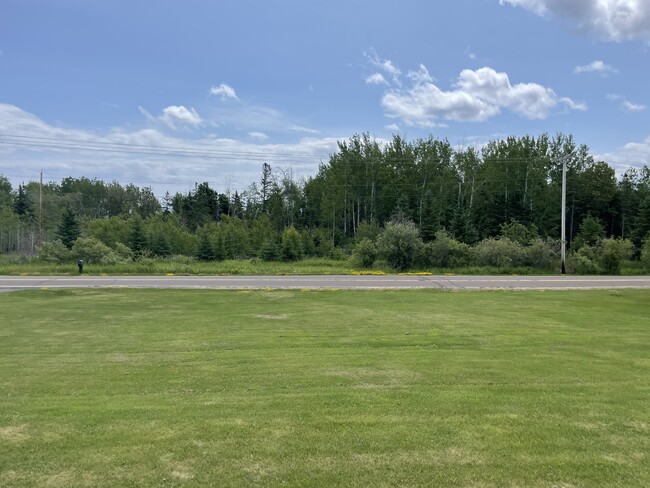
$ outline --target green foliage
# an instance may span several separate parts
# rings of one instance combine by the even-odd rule
[[[472,256],[472,250],[469,246],[456,240],[452,237],[443,229],[435,233],[435,240],[426,244],[424,254],[425,264],[438,268],[455,268],[467,266],[471,264]]]
[[[480,266],[493,266],[506,268],[517,267],[523,265],[525,261],[525,250],[522,245],[507,238],[494,239],[494,238],[485,239],[475,246],[474,251],[475,262]]]
[[[524,264],[537,269],[548,270],[555,269],[560,261],[560,254],[557,243],[548,239],[544,240],[540,238],[533,238],[525,248]]]
[[[131,228],[129,238],[129,246],[133,252],[135,257],[138,258],[144,255],[147,248],[147,240],[144,231],[142,218],[137,214],[131,218]]]
[[[580,225],[580,229],[572,244],[572,248],[577,250],[584,246],[594,246],[598,245],[605,235],[605,230],[601,221],[597,218],[591,215],[587,215]]]
[[[76,214],[69,206],[65,211],[61,222],[57,231],[57,236],[60,240],[68,249],[72,248],[74,242],[81,234],[80,226]]]
[[[92,220],[88,223],[86,232],[88,237],[99,239],[106,245],[113,248],[118,242],[125,244],[129,243],[132,225],[127,220],[122,217],[111,217]]]
[[[423,243],[419,236],[419,232],[415,224],[409,221],[401,222],[389,222],[379,235],[377,241],[378,256],[383,259],[392,267],[398,270],[404,270],[410,268],[414,264],[422,249]]]
[[[631,258],[634,250],[634,246],[632,240],[607,238],[602,241],[599,251],[599,263],[603,269],[608,274],[620,274],[620,272],[623,262]]]
[[[207,231],[203,231],[200,235],[199,242],[199,247],[196,256],[198,260],[205,261],[212,261],[216,259],[215,251],[211,236]]]
[[[263,244],[260,250],[259,257],[265,261],[276,261],[280,260],[281,253],[280,246],[276,239],[270,236]]]
[[[357,231],[356,238],[357,242],[358,242],[364,239],[367,239],[374,242],[378,236],[381,230],[379,226],[376,222],[372,222],[362,221],[359,225]]]
[[[506,224],[501,224],[500,229],[500,237],[507,238],[513,242],[526,246],[534,240],[539,238],[537,228],[534,224],[529,228],[513,219]]]
[[[292,226],[285,229],[282,235],[281,248],[281,252],[283,261],[294,261],[300,259],[303,255],[301,234]]]
[[[69,262],[73,260],[73,252],[61,242],[58,238],[57,240],[43,243],[38,252],[38,258],[49,263],[61,264]]]
[[[89,264],[115,264],[122,261],[120,256],[98,239],[85,237],[87,238],[78,238],[74,243],[71,250],[72,256],[78,259],[83,259],[84,263]]]
[[[352,254],[352,260],[354,265],[360,267],[369,269],[372,268],[378,256],[377,246],[368,238],[362,238],[356,245]]]
[[[646,271],[650,272],[650,234],[648,234],[644,240],[642,245],[640,258],[643,265]]]
[[[596,254],[593,247],[587,246],[582,246],[575,252],[571,253],[570,263],[568,264],[569,268],[573,268],[577,274],[586,275],[592,275],[601,274],[603,271],[598,262]]]

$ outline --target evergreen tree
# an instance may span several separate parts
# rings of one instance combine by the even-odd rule
[[[68,249],[71,249],[74,242],[81,234],[79,223],[76,215],[73,210],[68,207],[65,211],[61,222],[57,230],[57,236]]]
[[[143,224],[142,218],[137,214],[131,219],[131,230],[129,242],[131,250],[132,250],[135,256],[142,256],[146,249],[147,245],[146,237],[144,233]]]
[[[282,236],[282,257],[284,261],[292,261],[300,259],[303,254],[301,237],[298,231],[292,226],[285,229]]]
[[[17,193],[13,204],[15,213],[24,218],[33,215],[33,206],[31,202],[25,185],[22,184],[18,186]]]
[[[210,236],[208,232],[202,232],[200,236],[199,247],[197,253],[197,258],[202,261],[211,261],[215,260],[215,250],[212,243]]]

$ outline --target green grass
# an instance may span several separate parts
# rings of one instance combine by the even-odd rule
[[[238,260],[229,260],[214,262],[201,262],[190,258],[172,259],[147,259],[114,265],[86,264],[84,268],[84,274],[95,275],[162,275],[167,274],[190,275],[316,275],[351,274],[354,268],[348,260],[335,260],[323,258],[313,258],[292,262],[270,262],[246,259]],[[61,264],[46,263],[37,259],[17,260],[0,260],[0,275],[68,275],[79,274],[76,262]]]
[[[552,292],[309,291],[49,290],[0,294],[0,487],[246,486],[640,487],[650,486],[650,294],[649,290]]]

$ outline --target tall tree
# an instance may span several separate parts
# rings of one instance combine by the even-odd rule
[[[81,232],[79,223],[76,214],[69,206],[64,212],[62,219],[57,231],[57,236],[68,249],[72,248],[72,246],[75,240],[80,237]]]

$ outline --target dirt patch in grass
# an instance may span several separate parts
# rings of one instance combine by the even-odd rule
[[[15,443],[21,443],[29,439],[29,436],[27,432],[27,425],[21,425],[15,426],[0,427],[0,439]]]

